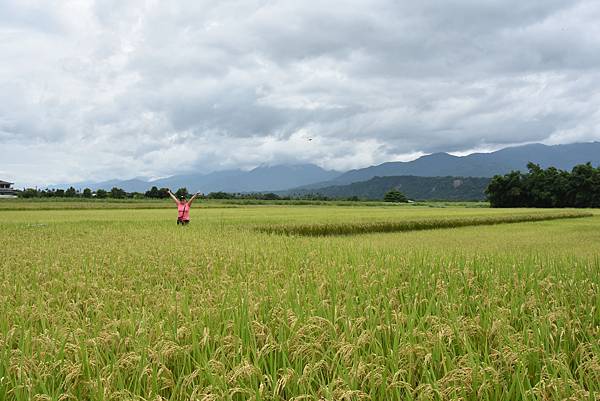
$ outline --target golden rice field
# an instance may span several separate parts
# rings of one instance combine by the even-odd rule
[[[467,400],[600,400],[600,212],[575,218],[537,221],[544,214],[571,213],[575,211],[507,210],[460,207],[394,206],[286,206],[194,205],[190,226],[176,227],[176,211],[159,204],[104,209],[105,204],[46,208],[42,202],[2,201],[0,205],[0,400]],[[306,235],[301,231],[278,233],[265,227],[346,227],[371,227],[338,235]],[[405,227],[402,222],[431,225],[426,230],[377,232],[372,227],[395,225]],[[477,221],[496,218],[493,225],[437,228],[440,221]],[[506,219],[530,221],[497,224]]]

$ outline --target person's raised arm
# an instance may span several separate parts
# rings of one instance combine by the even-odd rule
[[[170,196],[175,202],[175,203],[179,203],[178,199],[176,197],[170,190],[171,189],[168,189],[168,193]]]
[[[188,202],[188,205],[191,205],[196,198],[199,194],[199,192],[198,192],[194,194]]]

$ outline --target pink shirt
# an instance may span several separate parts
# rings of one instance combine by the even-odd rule
[[[186,202],[179,201],[177,202],[178,210],[178,218],[185,221],[189,221],[190,219],[189,212],[190,214],[190,205]]]

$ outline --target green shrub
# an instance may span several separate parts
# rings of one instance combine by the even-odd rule
[[[385,202],[404,203],[408,202],[408,200],[404,194],[398,190],[396,189],[392,189],[385,194],[384,199]]]

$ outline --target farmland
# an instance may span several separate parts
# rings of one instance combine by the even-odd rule
[[[275,205],[197,204],[192,210],[192,223],[186,227],[175,226],[175,212],[165,202],[107,203],[0,202],[0,400],[412,400],[453,399],[476,400],[597,399],[600,391],[600,214],[596,210],[580,216],[573,210],[494,209],[440,205],[393,206],[309,205]],[[577,218],[393,232],[346,232],[342,235],[304,235],[297,227],[373,227],[373,223],[429,222],[519,218],[534,220],[559,213]]]

